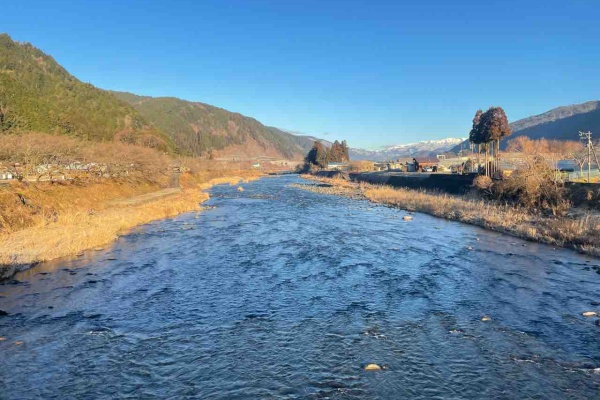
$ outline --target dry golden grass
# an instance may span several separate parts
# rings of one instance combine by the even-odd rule
[[[208,172],[200,176],[182,176],[183,188],[180,192],[148,202],[122,203],[107,205],[107,201],[115,198],[109,194],[97,194],[98,197],[86,198],[71,198],[70,207],[64,207],[50,219],[40,219],[25,229],[5,231],[0,236],[0,265],[24,265],[80,253],[85,250],[107,244],[131,228],[155,220],[171,217],[182,213],[199,209],[201,203],[208,199],[209,195],[202,191],[219,184],[236,184],[259,178],[260,174],[250,171],[223,171],[213,174]],[[147,187],[130,189],[121,189],[132,192],[147,192]],[[51,199],[56,202],[62,196],[50,195]],[[89,207],[91,203],[98,206],[94,211],[90,211]],[[106,189],[106,185],[98,187],[94,185],[95,190]],[[112,193],[122,195],[122,191]]]
[[[473,198],[399,188],[351,183],[346,181],[323,178],[316,178],[311,176],[310,179],[327,183],[333,186],[340,185],[340,191],[329,191],[324,188],[313,187],[313,191],[356,197],[358,192],[368,200],[401,208],[410,211],[421,212],[443,218],[462,222],[501,232],[525,239],[574,249],[591,255],[600,256],[600,214],[584,212],[567,217],[553,218],[534,215],[519,207],[504,205]]]

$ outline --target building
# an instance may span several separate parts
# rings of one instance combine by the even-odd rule
[[[412,165],[409,169],[410,172],[419,172],[425,169],[431,168],[433,172],[437,172],[439,161],[436,157],[415,157],[412,161]]]
[[[348,163],[342,162],[329,162],[327,165],[327,169],[330,170],[344,171],[349,169],[349,167]]]

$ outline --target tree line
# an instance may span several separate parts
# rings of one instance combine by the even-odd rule
[[[315,141],[311,149],[305,158],[305,168],[310,169],[311,167],[326,168],[330,162],[345,162],[349,161],[349,147],[344,139],[341,143],[337,140],[335,140],[330,148],[328,148],[319,141]]]

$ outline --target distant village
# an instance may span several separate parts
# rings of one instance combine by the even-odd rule
[[[480,173],[484,166],[483,159],[478,164],[473,154],[466,154],[465,150],[463,154],[455,155],[439,154],[434,157],[430,156],[402,157],[390,161],[378,162],[373,162],[373,171],[381,171],[415,173],[464,174],[469,173]],[[554,161],[556,172],[566,181],[586,179],[588,174],[587,164],[579,164],[574,160],[568,159]],[[499,159],[499,164],[503,174],[507,176],[524,165],[525,161],[523,155],[518,153],[503,153]],[[334,162],[328,164],[326,170],[347,171],[351,169],[351,162]],[[600,171],[597,165],[592,163],[590,170],[590,177],[600,177]]]

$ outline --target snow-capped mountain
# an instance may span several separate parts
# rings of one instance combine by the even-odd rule
[[[369,150],[354,148],[350,148],[350,158],[353,160],[363,160],[382,161],[405,157],[426,156],[432,156],[446,152],[464,141],[464,138],[444,138],[446,139],[421,141],[414,143],[385,146],[377,150]]]

